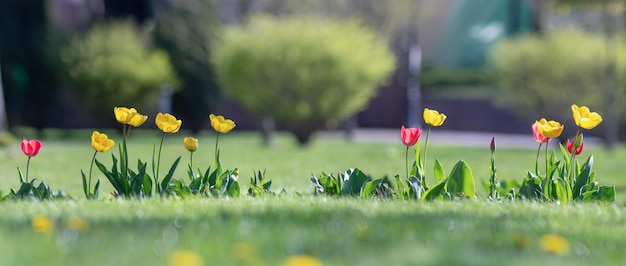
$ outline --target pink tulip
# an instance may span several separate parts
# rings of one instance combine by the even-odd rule
[[[532,131],[534,139],[539,143],[544,143],[548,142],[549,139],[544,136],[539,132],[535,123],[533,123],[532,126]]]
[[[403,143],[407,146],[411,146],[415,145],[418,141],[420,137],[422,132],[421,129],[417,128],[406,128],[402,125],[401,132],[401,139]]]
[[[29,157],[31,157],[36,156],[39,152],[42,146],[42,143],[38,140],[34,139],[32,140],[28,140],[24,138],[21,144],[21,148],[25,155]]]

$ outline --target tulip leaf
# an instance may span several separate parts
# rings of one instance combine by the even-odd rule
[[[342,194],[347,195],[358,196],[361,192],[367,181],[371,179],[370,177],[357,168],[348,170],[345,174],[347,177],[347,181],[344,185],[343,189]]]
[[[578,198],[580,196],[581,192],[581,188],[585,185],[591,182],[591,179],[593,175],[592,171],[593,169],[593,157],[594,156],[590,155],[587,161],[582,167],[580,174],[577,176],[573,189],[573,196],[574,198]]]
[[[445,179],[444,170],[443,166],[442,165],[438,159],[435,159],[434,168],[433,172],[435,180],[435,184],[439,184],[441,181]]]
[[[401,199],[405,199],[405,193],[406,193],[405,189],[404,184],[401,180],[399,175],[396,175],[395,177],[397,188],[399,194]]]
[[[179,162],[181,158],[180,156],[179,156],[172,165],[168,172],[168,173],[163,179],[161,185],[161,187],[165,189],[166,188],[168,187]]]
[[[475,184],[473,176],[470,168],[467,163],[461,160],[456,164],[455,164],[448,178],[446,187],[447,191],[453,196],[461,195],[472,198],[475,196]]]
[[[366,182],[361,193],[361,198],[366,198],[371,196],[382,183],[383,179],[375,179],[377,180],[373,180]]]
[[[571,165],[570,158],[570,154],[566,149],[560,142],[559,144],[559,149],[560,147],[561,154],[564,160],[566,169],[570,169]]]
[[[236,197],[240,196],[240,188],[239,184],[237,180],[234,176],[234,175],[229,177],[229,181],[228,183],[227,190],[228,196],[232,197]]]
[[[94,187],[93,194],[92,192],[93,199],[98,199],[99,195],[100,181],[101,180],[97,180],[95,185]]]
[[[447,179],[443,179],[436,185],[431,188],[425,192],[422,199],[425,200],[434,200],[438,199],[442,192],[445,190],[446,184],[448,180]]]
[[[615,200],[615,186],[600,186],[596,189],[592,191],[588,191],[582,194],[583,200],[589,202],[593,201],[614,202]]]
[[[412,177],[407,181],[409,189],[409,193],[412,198],[418,200],[422,199],[422,193],[423,189],[421,180],[414,176],[410,176]]]
[[[558,178],[552,181],[554,185],[555,199],[559,200],[561,203],[565,204],[567,203],[569,199],[567,185],[561,178]],[[569,190],[569,194],[571,194],[571,190]]]
[[[83,185],[83,190],[85,195],[89,200],[90,196],[90,192],[89,189],[91,188],[87,188],[87,180],[85,175],[83,171],[81,170],[82,181]]]

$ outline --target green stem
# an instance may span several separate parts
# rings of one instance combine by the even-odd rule
[[[91,198],[91,181],[93,164],[94,164],[97,153],[97,151],[95,151],[93,156],[92,159],[89,172],[88,187],[89,194],[88,197]]]
[[[429,137],[430,131],[432,127],[433,126],[429,126],[426,137],[424,148],[424,157],[422,162],[420,166],[423,168],[424,168],[424,165],[426,165],[425,161],[426,163],[427,148]],[[423,173],[425,173],[424,170],[424,169],[422,169]]]
[[[538,177],[539,176],[538,167],[538,163],[541,147],[543,143],[541,143],[540,141],[539,146],[537,150],[536,159],[535,169],[535,173]]]
[[[29,165],[31,157],[29,156],[27,161],[27,165],[26,172],[25,182],[28,183],[29,166]]]
[[[190,166],[193,170],[193,152],[190,152]]]
[[[157,160],[157,166],[155,178],[155,187],[156,185],[159,189],[159,194],[161,191],[161,189],[158,182],[159,180],[158,178],[160,166],[160,162],[162,146],[164,141],[164,138],[166,133],[164,132],[163,132],[160,144]]]
[[[547,139],[546,144],[546,178],[548,178],[548,148],[550,145],[550,139]]]
[[[120,160],[121,160],[120,164],[121,164],[120,168],[123,179],[124,177],[124,182],[126,181],[127,173],[128,158],[127,157],[127,129],[126,131],[127,125],[123,125],[123,142],[121,147],[120,148]]]
[[[570,176],[569,180],[572,184],[575,177],[574,168],[575,170],[575,159],[576,149],[575,144],[577,141],[579,137],[580,131],[580,127],[579,127],[576,132],[575,139],[574,137],[574,142],[572,143],[572,147],[570,163]]]
[[[405,164],[407,179],[408,180],[410,179],[409,172],[408,160],[409,146],[406,147],[405,160]]]
[[[214,153],[215,161],[215,167],[217,170],[218,166],[218,146],[220,133],[218,132],[217,134],[215,148],[215,155]]]
[[[497,196],[496,187],[497,180],[495,164],[495,157],[492,151],[491,158],[491,171],[490,190],[491,198],[492,200],[496,200]]]

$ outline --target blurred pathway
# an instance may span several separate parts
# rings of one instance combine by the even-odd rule
[[[451,146],[484,147],[489,148],[492,137],[496,138],[497,147],[516,148],[524,148],[535,149],[539,146],[533,138],[532,133],[524,134],[493,133],[483,132],[455,131],[451,131],[432,129],[430,135],[429,144],[433,144]],[[354,141],[375,142],[395,142],[400,143],[400,129],[381,129],[359,128],[354,131],[353,137]],[[600,139],[592,137],[585,137],[585,146],[594,146],[603,144]],[[346,135],[343,131],[332,131],[322,133],[319,135],[331,137],[342,137]],[[424,142],[426,135],[425,130],[420,138],[420,142]],[[555,145],[556,142],[550,141],[551,145]]]

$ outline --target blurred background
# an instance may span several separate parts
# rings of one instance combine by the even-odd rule
[[[559,121],[566,125],[564,137],[574,135],[575,128],[571,116],[570,104],[586,105],[603,115],[604,122],[589,134],[602,138],[610,148],[626,139],[626,41],[624,37],[626,1],[608,0],[587,1],[583,0],[393,0],[182,0],[1,0],[0,8],[0,130],[6,134],[25,126],[41,133],[44,129],[118,128],[111,111],[116,106],[134,107],[153,118],[157,111],[169,112],[183,120],[183,128],[195,132],[209,128],[208,113],[221,114],[236,121],[238,130],[260,130],[268,143],[276,130],[292,132],[299,142],[305,144],[315,132],[331,129],[345,130],[347,134],[358,128],[388,128],[397,130],[401,125],[421,127],[423,107],[435,109],[447,115],[445,130],[530,134],[530,124],[542,117]]]

